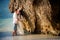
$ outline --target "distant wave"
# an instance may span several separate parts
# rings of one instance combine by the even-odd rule
[[[0,19],[0,32],[3,31],[12,31],[13,29],[13,25],[12,20],[13,22],[12,18],[7,18],[9,19]]]

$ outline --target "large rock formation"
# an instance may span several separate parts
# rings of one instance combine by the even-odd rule
[[[59,28],[59,23],[55,23],[57,22],[53,21],[57,19],[54,19],[54,15],[55,17],[54,13],[55,15],[58,11],[58,9],[57,8],[53,8],[56,6],[51,4],[55,4],[51,1],[53,0],[10,0],[9,8],[12,13],[13,13],[15,8],[18,7],[19,8],[22,4],[23,6],[23,10],[21,10],[22,15],[21,13],[22,17],[22,20],[23,18],[22,22],[24,26],[24,30],[25,30],[31,33],[38,33],[49,34],[58,35],[59,34],[59,30],[56,28]],[[57,11],[54,11],[54,9],[57,9]],[[57,7],[59,7],[58,5]],[[55,1],[56,1],[57,0],[55,0]],[[56,12],[56,13],[55,14],[55,12]],[[58,25],[58,26],[57,27],[57,25]]]

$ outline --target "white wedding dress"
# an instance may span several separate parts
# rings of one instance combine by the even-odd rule
[[[24,28],[23,30],[24,25],[23,25],[22,21],[19,21],[18,23],[17,30],[17,34],[25,35],[24,34]],[[22,18],[21,17],[21,19],[22,19]]]

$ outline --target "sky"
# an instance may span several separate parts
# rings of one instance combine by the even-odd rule
[[[0,0],[0,19],[3,19],[12,18],[12,15],[9,9],[9,1],[11,0]]]

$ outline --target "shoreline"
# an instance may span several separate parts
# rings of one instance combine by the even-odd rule
[[[8,37],[12,36],[12,32],[0,32],[0,38],[7,37]]]

